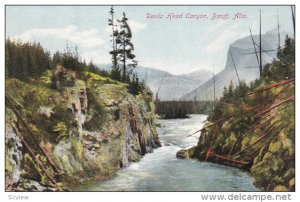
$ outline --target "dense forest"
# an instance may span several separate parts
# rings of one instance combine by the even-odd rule
[[[77,49],[76,47],[74,52],[67,46],[64,51],[60,52],[58,51],[51,56],[51,53],[43,48],[39,43],[35,43],[18,41],[7,39],[5,45],[5,53],[6,65],[5,72],[6,78],[16,78],[22,80],[28,80],[39,76],[47,70],[54,70],[57,65],[61,65],[68,69],[80,72],[85,70],[104,76],[109,76],[108,72],[103,70],[99,70],[93,62],[91,62],[88,64],[80,59]]]
[[[293,39],[287,37],[285,41],[285,46],[278,50],[277,59],[271,63],[264,66],[262,77],[256,80],[249,85],[243,82],[235,87],[231,83],[224,91],[223,96],[215,103],[214,108],[209,114],[208,118],[208,122],[201,131],[201,135],[197,146],[189,150],[183,150],[176,154],[180,157],[192,157],[197,158],[202,161],[210,161],[241,168],[249,170],[254,177],[256,186],[266,191],[293,191],[295,188],[295,102],[295,43]]]
[[[18,79],[22,81],[28,81],[39,78],[44,73],[48,70],[52,71],[53,75],[51,79],[53,80],[57,79],[54,73],[58,65],[64,67],[67,71],[71,71],[76,72],[76,77],[82,79],[86,79],[83,73],[86,71],[105,77],[111,78],[115,78],[115,73],[101,70],[91,61],[88,63],[80,58],[77,47],[74,48],[74,50],[67,45],[64,51],[58,51],[51,55],[51,53],[43,48],[39,43],[35,43],[18,41],[7,39],[5,43],[6,52],[5,53],[5,62],[6,66],[5,71],[5,79],[14,78]],[[145,85],[143,81],[139,81],[138,77],[134,74],[126,74],[128,79],[124,82],[128,84],[128,89],[132,94],[137,95],[141,90],[145,88]]]
[[[155,101],[155,111],[161,118],[166,119],[168,119],[189,118],[188,114],[206,114],[211,110],[213,106],[213,102],[211,101]]]

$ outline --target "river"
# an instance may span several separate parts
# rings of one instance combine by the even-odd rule
[[[176,154],[180,149],[196,145],[198,141],[199,133],[193,136],[187,137],[186,136],[198,130],[202,127],[207,117],[206,115],[191,115],[191,118],[185,119],[180,119],[158,120],[159,124],[161,125],[158,129],[159,137],[163,145],[161,148],[155,149],[153,153],[146,154],[139,162],[130,164],[128,167],[116,173],[110,180],[98,181],[75,188],[75,191],[259,191],[253,184],[253,179],[245,172],[238,169],[211,163],[202,162],[192,159],[177,159]]]

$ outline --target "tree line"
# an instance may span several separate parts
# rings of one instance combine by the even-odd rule
[[[5,74],[6,78],[16,78],[20,80],[27,80],[30,78],[34,78],[41,75],[44,71],[49,70],[54,70],[57,65],[62,65],[64,68],[78,72],[87,71],[92,72],[98,74],[102,76],[109,76],[109,73],[106,71],[98,69],[96,65],[91,61],[87,64],[84,59],[82,62],[76,47],[74,51],[69,47],[67,46],[65,50],[56,52],[51,56],[50,52],[46,50],[42,47],[40,43],[34,43],[18,41],[7,39],[5,43]]]
[[[134,45],[131,41],[132,37],[132,32],[127,19],[125,12],[120,19],[114,19],[114,10],[112,6],[109,12],[110,16],[108,20],[108,24],[112,29],[111,37],[112,49],[109,53],[112,57],[112,67],[110,72],[104,70],[100,70],[92,61],[88,63],[80,58],[77,47],[73,50],[67,45],[64,51],[56,51],[53,55],[47,50],[42,47],[40,43],[32,42],[25,42],[7,39],[5,43],[5,74],[6,78],[16,78],[22,80],[27,80],[38,76],[47,70],[54,70],[58,64],[66,69],[76,71],[79,77],[83,71],[88,71],[128,84],[128,89],[131,94],[136,95],[145,88],[145,83],[139,80],[138,75],[132,72],[138,64],[133,53],[134,49]]]
[[[275,60],[270,63],[266,64],[263,68],[262,73],[262,77],[250,83],[248,86],[245,81],[241,81],[238,86],[234,86],[232,81],[228,87],[225,86],[223,92],[223,96],[219,99],[224,102],[231,102],[238,103],[249,102],[245,97],[246,93],[252,91],[263,83],[277,82],[295,77],[295,43],[294,39],[290,38],[286,35],[285,44],[283,48],[278,49],[277,56],[277,60]],[[250,103],[253,104],[255,103]]]
[[[186,118],[190,117],[187,115],[192,114],[203,114],[208,113],[208,111],[212,108],[212,104],[214,104],[210,101],[156,101],[155,104],[155,113],[159,114],[162,117],[160,118],[169,119],[182,118]]]
[[[32,43],[28,42],[24,43],[20,41],[13,41],[7,38],[5,45],[5,63],[6,67],[5,70],[5,74],[6,78],[17,78],[21,80],[27,79],[29,75],[33,77],[39,75],[46,70],[51,69],[51,65],[52,61],[50,52],[46,50],[42,47],[40,43]]]
[[[47,70],[54,70],[58,64],[66,69],[76,71],[80,78],[80,76],[83,71],[88,71],[128,84],[128,89],[131,94],[136,95],[145,88],[145,83],[139,80],[137,74],[133,72],[138,63],[135,59],[136,56],[133,54],[134,46],[131,41],[132,37],[132,32],[127,19],[125,12],[121,19],[114,19],[114,10],[112,6],[110,10],[110,16],[108,23],[112,28],[111,40],[112,42],[112,49],[109,53],[112,57],[112,67],[110,72],[104,70],[100,70],[92,61],[88,63],[80,58],[77,47],[73,50],[67,45],[64,51],[56,51],[53,55],[47,50],[42,47],[40,43],[35,43],[18,41],[7,39],[5,43],[5,66],[6,64],[5,73],[6,78],[16,78],[22,80],[27,80],[38,76]]]

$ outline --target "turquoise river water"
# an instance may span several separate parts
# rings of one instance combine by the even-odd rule
[[[160,127],[158,127],[159,137],[163,145],[152,153],[147,154],[142,158],[140,162],[132,163],[124,169],[118,172],[110,179],[102,181],[98,181],[75,188],[75,191],[259,191],[253,184],[253,179],[249,176],[247,172],[234,168],[211,163],[203,162],[193,159],[188,159],[184,160],[176,158],[176,154],[180,149],[190,147],[196,145],[199,137],[199,133],[189,137],[186,136],[198,130],[203,126],[207,116],[205,115],[191,115],[191,118],[183,119],[158,120]]]

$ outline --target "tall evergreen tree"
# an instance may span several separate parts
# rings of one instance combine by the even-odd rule
[[[118,21],[120,24],[120,31],[118,31],[118,35],[116,36],[116,40],[118,59],[119,61],[122,65],[122,81],[127,83],[130,79],[130,75],[132,74],[132,70],[137,66],[137,62],[138,61],[134,60],[135,56],[133,53],[134,49],[134,45],[131,41],[132,37],[132,33],[130,27],[128,23],[128,18],[127,18],[125,13],[123,11],[123,16],[120,21],[119,19]]]
[[[118,65],[117,54],[117,47],[116,38],[118,35],[118,31],[116,28],[114,16],[114,10],[112,5],[111,8],[109,12],[110,16],[110,17],[108,20],[108,25],[111,26],[112,30],[112,34],[110,35],[112,43],[112,51],[108,52],[112,55],[112,66],[111,77],[116,80],[120,81],[121,79],[120,70]]]
[[[133,53],[134,49],[134,45],[131,41],[132,37],[132,32],[130,27],[128,23],[128,19],[123,11],[123,17],[115,21],[114,14],[114,10],[112,6],[109,12],[110,16],[108,20],[108,24],[112,29],[112,34],[110,35],[112,43],[112,49],[109,53],[111,54],[112,58],[112,65],[111,78],[129,84],[128,87],[130,94],[136,95],[145,87],[144,83],[140,82],[136,74],[133,73],[133,71],[139,63],[135,59],[136,56]]]

